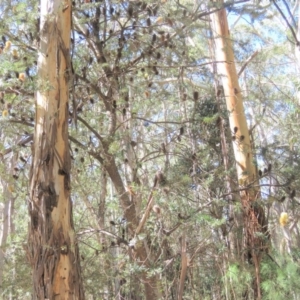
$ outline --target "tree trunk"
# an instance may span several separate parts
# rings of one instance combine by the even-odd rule
[[[102,154],[105,158],[105,160],[98,154],[91,152],[89,153],[103,165],[108,175],[111,179],[113,184],[116,191],[119,196],[120,202],[123,212],[123,216],[126,221],[128,232],[128,239],[132,239],[133,237],[137,235],[137,228],[139,225],[139,220],[136,213],[136,207],[134,201],[131,201],[130,193],[126,190],[123,181],[119,172],[117,166],[115,159],[113,155],[109,153],[109,144],[100,137],[99,140],[101,141],[103,148],[103,154]],[[161,288],[158,276],[154,275],[148,276],[146,272],[143,272],[140,278],[145,288],[145,299],[150,300],[161,299]],[[144,267],[149,268],[152,263],[150,258],[144,245],[142,244],[139,248],[134,250],[134,255],[130,256],[138,262],[138,264]],[[78,120],[86,126],[89,127],[88,123],[78,116]]]
[[[239,86],[237,73],[234,61],[234,54],[230,38],[226,13],[226,9],[221,9],[212,15],[213,21],[214,38],[216,50],[216,60],[218,63],[218,70],[223,84],[231,131],[239,185],[241,190],[240,194],[244,213],[245,235],[246,252],[248,256],[249,263],[254,265],[255,274],[255,278],[253,287],[255,295],[255,299],[261,299],[260,282],[260,268],[261,250],[265,250],[265,240],[256,233],[266,233],[267,227],[263,208],[256,202],[260,197],[260,190],[252,185],[258,185],[256,168],[253,162],[253,156],[249,132],[245,115],[241,91]],[[219,5],[223,5],[223,0],[216,2]]]
[[[179,283],[178,290],[178,300],[182,300],[184,291],[186,277],[187,275],[188,263],[187,250],[187,246],[185,232],[181,238],[180,237],[181,245],[181,270]]]
[[[12,193],[13,189],[13,185],[7,182],[7,179],[2,178],[0,181],[2,186],[4,203],[0,203],[0,220],[3,222],[0,225],[0,295],[4,295],[5,288],[3,285],[3,278],[5,262],[5,257],[7,245],[6,245],[9,235],[15,234],[14,213],[14,208],[16,197],[14,197]],[[10,169],[9,174],[12,178],[16,158],[15,154],[12,154],[10,160],[5,162],[7,169]],[[16,279],[12,278],[11,282]]]
[[[105,154],[109,159],[106,160],[108,161],[105,165],[106,170],[109,175],[120,198],[120,202],[124,212],[124,218],[126,219],[128,226],[128,233],[131,238],[136,234],[136,228],[139,223],[136,214],[134,202],[130,201],[129,193],[125,189],[122,179],[119,173],[113,157],[106,150]],[[147,276],[147,272],[143,272],[141,276],[145,289],[145,299],[149,300],[161,299],[160,283],[157,275]],[[138,261],[139,265],[143,266],[147,268],[150,266],[150,259],[145,248],[143,244],[137,249],[135,249],[134,254],[135,260]]]
[[[72,214],[72,203],[70,197],[70,158],[68,138],[68,122],[69,112],[68,108],[69,84],[72,73],[69,53],[70,48],[71,11],[72,1],[46,0],[41,2],[40,51],[38,61],[38,84],[33,155],[30,183],[30,195],[29,212],[31,220],[29,230],[28,254],[33,271],[33,299],[84,299],[81,277],[78,247],[73,227]]]
[[[7,239],[9,234],[9,223],[10,203],[12,196],[9,192],[4,190],[4,194],[5,196],[9,195],[9,198],[6,198],[6,200],[4,204],[0,203],[0,219],[2,223],[0,227],[0,295],[4,295],[3,291],[5,290],[4,286],[3,285],[3,277],[5,260],[5,256],[6,250],[5,251]]]

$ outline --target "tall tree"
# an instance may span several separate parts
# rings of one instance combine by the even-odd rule
[[[72,204],[70,196],[70,158],[68,136],[68,125],[69,111],[68,107],[69,95],[69,86],[72,74],[70,59],[71,1],[48,0],[41,2],[40,11],[40,42],[38,62],[38,75],[39,79],[36,100],[36,116],[30,186],[30,193],[29,212],[31,221],[29,229],[29,241],[28,252],[33,270],[34,299],[84,299],[81,277],[78,249],[73,227],[72,214]]]
[[[258,186],[258,175],[254,160],[252,143],[245,115],[242,96],[242,92],[239,85],[237,72],[234,60],[234,54],[230,36],[226,12],[224,8],[212,15],[216,50],[216,61],[219,61],[218,68],[219,74],[222,80],[225,95],[230,127],[232,131],[233,146],[236,164],[237,173],[240,190],[240,195],[244,216],[245,245],[248,261],[255,266],[255,275],[254,291],[256,299],[261,299],[260,283],[260,263],[262,250],[265,250],[265,238],[260,234],[265,234],[267,230],[267,226],[263,208],[259,203],[260,195],[260,189],[254,186]],[[218,4],[223,5],[223,1],[217,1]],[[272,171],[270,165],[267,171]]]

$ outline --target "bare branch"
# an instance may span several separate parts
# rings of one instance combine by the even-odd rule
[[[238,73],[238,77],[240,77],[240,76],[243,72],[249,63],[256,57],[259,52],[260,51],[255,51],[246,61],[242,67],[241,68],[239,72]]]
[[[148,198],[148,203],[144,214],[136,230],[136,235],[137,235],[141,232],[144,225],[150,214],[150,212],[153,206],[154,200],[153,193],[153,189],[152,189]]]
[[[290,24],[286,17],[278,5],[275,0],[273,0],[273,2],[275,6],[285,21],[287,25],[291,31],[292,34],[296,42],[296,45],[299,46],[300,44],[298,40],[295,32],[293,28]]]
[[[297,25],[294,17],[293,14],[292,14],[290,9],[289,6],[285,0],[283,0],[283,2],[291,19],[292,20],[295,27],[297,27]]]

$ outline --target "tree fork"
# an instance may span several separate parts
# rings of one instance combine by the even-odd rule
[[[124,187],[123,182],[118,171],[113,155],[112,157],[107,151],[106,153],[106,157],[110,157],[106,163],[104,163],[104,166],[111,179],[118,194],[120,198],[120,202],[124,213],[124,216],[128,222],[129,232],[132,236],[134,235],[138,235],[138,229],[139,225],[135,210],[135,205],[130,199]],[[141,276],[145,291],[145,298],[148,300],[155,300],[161,298],[161,289],[158,277],[157,275],[147,276],[147,272],[143,272]],[[146,250],[143,244],[134,250],[135,254],[134,256],[139,265],[149,268],[150,264],[149,258]],[[152,196],[152,190],[151,193]]]

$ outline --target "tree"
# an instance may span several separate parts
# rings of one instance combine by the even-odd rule
[[[30,221],[28,243],[28,254],[33,271],[33,293],[34,299],[84,299],[77,243],[72,221],[72,203],[70,195],[71,186],[70,179],[70,167],[71,167],[68,137],[69,99],[69,85],[71,81],[72,72],[70,56],[71,2],[67,1],[63,2],[54,0],[50,0],[41,3],[40,32],[40,42],[38,64],[38,90],[36,100],[36,110],[32,165],[30,180],[30,198],[29,207]]]
[[[15,231],[14,221],[14,213],[15,207],[14,209],[15,198],[12,194],[13,190],[13,186],[8,182],[8,178],[3,179],[5,180],[1,180],[1,184],[5,201],[3,206],[1,202],[0,211],[0,217],[3,221],[0,232],[1,233],[0,238],[0,250],[1,248],[0,255],[0,293],[3,293],[4,280],[3,276],[4,272],[6,245],[8,242],[9,235],[13,235]],[[14,166],[16,157],[13,154],[9,163],[8,169],[10,170],[10,175],[15,173],[13,166]]]
[[[241,191],[240,193],[244,216],[245,244],[249,262],[254,263],[256,279],[254,287],[255,295],[255,299],[261,299],[261,286],[260,271],[261,253],[266,252],[267,226],[264,210],[259,202],[260,198],[260,191],[257,187],[258,179],[257,168],[254,162],[253,149],[253,141],[251,141],[250,133],[244,111],[242,96],[242,92],[238,81],[238,77],[234,61],[234,54],[230,38],[226,12],[226,9],[221,9],[213,15],[213,26],[216,48],[216,59],[219,63],[218,68],[223,85],[229,117],[229,122],[232,133],[233,146],[237,172],[238,180]],[[271,172],[271,164],[267,171]],[[218,2],[222,5],[223,2]]]

